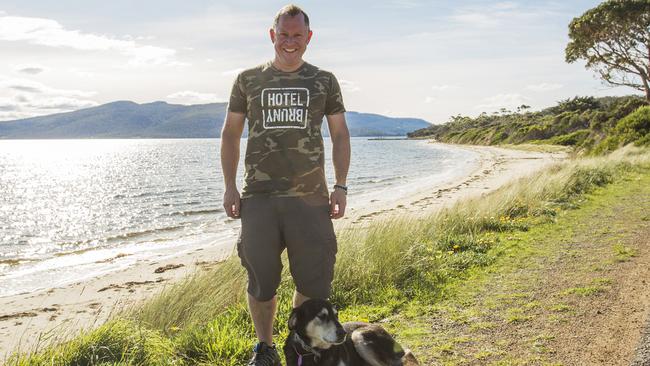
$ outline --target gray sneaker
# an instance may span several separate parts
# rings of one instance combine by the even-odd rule
[[[254,348],[254,352],[253,356],[249,362],[247,366],[282,366],[281,361],[276,349],[275,345],[270,346],[263,342],[259,342]]]

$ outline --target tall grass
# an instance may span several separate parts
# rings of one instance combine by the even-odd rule
[[[576,207],[585,193],[623,177],[631,170],[650,171],[650,150],[628,146],[604,157],[580,158],[556,164],[531,176],[514,181],[487,195],[458,202],[453,206],[424,218],[402,217],[374,223],[364,230],[345,229],[338,233],[339,249],[331,299],[339,308],[343,317],[352,318],[359,316],[371,320],[378,320],[396,311],[407,301],[434,301],[446,281],[463,275],[468,268],[490,264],[498,254],[498,232],[525,230],[541,221],[552,220],[559,211]],[[97,329],[81,335],[69,342],[34,351],[31,355],[15,355],[6,362],[11,365],[80,365],[118,364],[185,365],[196,364],[229,365],[244,365],[254,341],[254,333],[245,304],[245,276],[237,257],[233,256],[212,270],[198,273],[168,288],[145,303],[123,313]],[[292,285],[286,266],[279,292],[278,320],[275,331],[281,344],[288,333],[285,323],[291,308]],[[374,309],[372,314],[360,314],[370,306]]]

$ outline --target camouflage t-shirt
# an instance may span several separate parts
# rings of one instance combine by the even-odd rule
[[[283,72],[272,66],[272,61],[257,67],[243,71],[238,76],[233,85],[228,109],[232,112],[244,113],[248,121],[248,140],[245,158],[245,182],[242,192],[242,198],[258,195],[282,196],[293,197],[314,194],[329,196],[324,171],[324,151],[321,125],[324,116],[345,112],[339,84],[333,74],[305,62],[300,68],[293,72]]]

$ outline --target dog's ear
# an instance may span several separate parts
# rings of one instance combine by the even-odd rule
[[[291,313],[288,322],[288,329],[291,330],[295,330],[302,312],[300,308],[294,308]]]

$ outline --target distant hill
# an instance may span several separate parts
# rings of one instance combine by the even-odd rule
[[[0,122],[0,139],[40,139],[77,138],[211,138],[218,137],[223,124],[227,103],[218,103],[195,105],[178,105],[159,102],[140,104],[129,101],[118,101],[95,107],[69,112],[5,122]],[[380,115],[352,112],[347,112],[346,116],[349,128],[352,136],[404,136],[409,132],[430,126],[425,120],[410,118],[393,118]],[[326,127],[323,132],[328,135]]]

